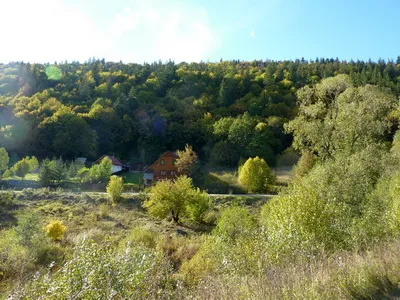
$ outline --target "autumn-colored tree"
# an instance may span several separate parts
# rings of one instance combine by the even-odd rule
[[[258,157],[250,158],[245,162],[243,166],[239,167],[239,173],[238,180],[241,185],[250,193],[257,193],[266,192],[269,184],[272,184],[275,178],[273,174],[264,159]]]
[[[176,161],[176,166],[178,170],[178,172],[182,174],[189,175],[192,173],[194,167],[198,160],[198,157],[196,153],[192,148],[193,147],[187,144],[186,143],[185,150],[178,150],[177,153],[179,157]]]
[[[109,194],[111,201],[112,205],[113,204],[120,199],[123,191],[123,181],[121,177],[113,175],[113,176],[110,177],[110,180],[108,184],[106,189],[108,194]]]

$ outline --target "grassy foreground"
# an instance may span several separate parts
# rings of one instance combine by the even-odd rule
[[[141,198],[123,199],[114,206],[108,206],[106,196],[91,194],[83,195],[43,190],[26,190],[13,196],[15,201],[0,212],[0,299],[6,299],[10,294],[17,299],[63,299],[71,296],[72,287],[79,287],[80,299],[90,299],[108,297],[115,299],[133,298],[138,299],[395,299],[400,296],[400,241],[394,240],[374,245],[363,251],[346,251],[312,257],[279,264],[265,262],[254,272],[246,272],[245,266],[239,269],[231,268],[226,272],[207,273],[199,280],[187,270],[187,263],[195,258],[200,248],[206,244],[221,210],[227,207],[247,207],[256,216],[263,200],[251,201],[235,201],[230,198],[218,198],[214,212],[208,216],[206,223],[199,225],[177,225],[167,220],[162,221],[151,219],[141,207]],[[62,240],[49,243],[44,250],[34,243],[28,249],[12,240],[12,231],[18,229],[19,219],[31,214],[39,214],[42,226],[56,219],[65,223],[67,230]],[[203,261],[200,268],[207,269],[207,262]],[[99,290],[92,288],[97,285],[103,287]]]

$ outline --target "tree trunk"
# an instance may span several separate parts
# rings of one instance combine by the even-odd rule
[[[178,223],[179,221],[179,212],[175,214],[174,213],[173,209],[171,212],[172,216],[173,219],[175,223]]]

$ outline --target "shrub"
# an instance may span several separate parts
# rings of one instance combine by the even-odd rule
[[[149,199],[145,202],[143,206],[148,209],[149,214],[158,218],[165,218],[170,214],[176,223],[179,222],[181,217],[188,217],[194,221],[198,222],[202,217],[203,213],[207,210],[207,200],[208,196],[205,192],[201,192],[198,188],[194,188],[191,179],[186,176],[179,176],[174,182],[167,180],[158,181],[157,184],[151,188]]]
[[[18,162],[12,167],[13,171],[14,174],[19,177],[24,178],[28,173],[30,169],[29,161],[26,157]]]
[[[242,167],[239,167],[239,173],[238,180],[240,184],[246,188],[248,192],[253,193],[257,193],[266,192],[268,188],[268,184],[272,184],[274,181],[274,176],[264,159],[260,159],[258,156],[254,158],[249,158]]]
[[[123,246],[129,245],[134,246],[139,246],[137,245],[143,246],[149,248],[155,248],[157,243],[158,235],[156,232],[146,229],[148,228],[142,227],[137,227],[133,229],[130,233],[120,244]]]
[[[312,168],[315,163],[315,159],[313,155],[310,151],[304,151],[297,164],[294,169],[294,177],[297,181],[298,180],[309,172]]]
[[[387,235],[387,230],[380,230],[384,227],[388,227],[386,213],[387,209],[382,206],[382,199],[373,195],[377,183],[387,162],[384,149],[374,146],[370,146],[360,152],[350,156],[342,155],[315,166],[310,172],[299,181],[294,183],[286,192],[266,203],[262,209],[260,220],[266,231],[269,256],[278,261],[285,256],[294,257],[310,257],[318,253],[335,251],[340,249],[361,248],[373,241],[383,238]]]
[[[246,208],[237,206],[233,206],[225,209],[218,220],[217,225],[213,232],[216,235],[222,238],[227,241],[231,242],[235,240],[240,236],[247,236],[251,235],[256,228],[256,222],[254,218]]]
[[[99,164],[95,164],[89,169],[85,168],[81,168],[78,172],[78,174],[81,178],[82,182],[89,182],[94,183],[103,182],[107,182],[112,174],[112,163],[110,159],[106,157],[104,157]]]
[[[58,184],[61,181],[66,179],[67,178],[67,174],[65,164],[62,160],[63,159],[54,159],[52,160],[46,159],[42,161],[42,162],[39,174],[39,178],[42,186],[46,186]]]
[[[73,257],[59,271],[51,275],[45,272],[35,278],[23,288],[16,288],[13,297],[20,299],[35,299],[50,298],[67,299],[79,295],[79,299],[101,299],[124,298],[133,299],[156,298],[160,292],[168,298],[169,276],[168,266],[149,249],[137,247],[126,247],[118,251],[110,247],[102,247],[93,242],[78,245],[74,250]]]
[[[36,213],[26,214],[21,216],[18,221],[18,224],[15,230],[20,240],[20,244],[28,247],[32,246],[34,241],[37,237],[42,238],[44,234],[42,227],[40,216]]]
[[[14,204],[14,198],[11,192],[0,192],[0,211],[2,211],[2,209],[10,206]]]
[[[20,241],[18,236],[14,230],[0,230],[0,280],[5,279],[12,277],[18,277],[24,275],[29,270],[33,268],[29,255],[29,249],[21,245],[19,242]]]
[[[120,199],[123,191],[123,179],[120,177],[114,175],[110,177],[110,180],[107,186],[106,190],[110,197],[112,203],[114,203]]]
[[[52,240],[57,241],[62,240],[64,234],[67,229],[66,225],[65,227],[62,221],[56,220],[52,220],[45,228],[45,230],[47,234]]]
[[[9,158],[7,151],[3,148],[0,148],[0,172],[7,169],[8,168]]]

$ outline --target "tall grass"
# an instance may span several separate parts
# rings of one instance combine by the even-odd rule
[[[260,275],[246,276],[211,276],[203,280],[194,288],[181,291],[181,298],[198,299],[400,299],[400,262],[399,258],[400,248],[400,240],[385,244],[381,244],[361,254],[356,251],[338,253],[332,256],[321,256],[307,263],[294,263],[283,265],[269,265]]]

